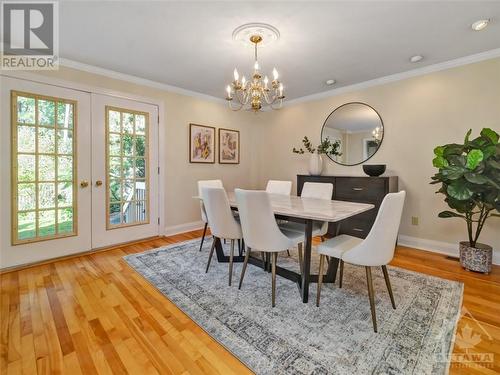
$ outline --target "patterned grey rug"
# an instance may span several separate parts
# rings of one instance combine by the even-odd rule
[[[205,269],[211,239],[206,239],[203,251],[198,253],[199,239],[124,257],[126,261],[207,332],[257,374],[440,374],[448,372],[447,362],[462,301],[463,284],[388,266],[394,293],[397,309],[392,309],[381,269],[373,270],[379,333],[373,333],[364,268],[345,264],[343,289],[339,289],[337,284],[326,284],[323,288],[320,308],[315,307],[316,284],[311,284],[309,304],[302,304],[296,284],[278,276],[276,306],[271,308],[271,274],[249,264],[242,289],[237,288],[242,264],[235,264],[233,286],[228,286],[228,264],[219,264],[215,257],[207,275]],[[277,265],[297,271],[296,252],[292,250],[292,256],[281,255]],[[316,274],[319,261],[315,255],[311,269]]]

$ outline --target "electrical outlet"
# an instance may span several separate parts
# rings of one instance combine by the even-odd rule
[[[411,220],[412,225],[416,225],[416,227],[419,223],[419,218],[414,216],[413,217],[412,215]]]

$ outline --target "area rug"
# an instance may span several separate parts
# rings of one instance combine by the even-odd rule
[[[200,242],[196,240],[126,256],[124,260],[195,321],[203,329],[257,374],[442,374],[447,372],[449,356],[460,311],[464,284],[388,266],[397,308],[392,308],[381,269],[373,269],[378,327],[378,333],[373,332],[364,268],[346,264],[342,290],[335,284],[323,284],[320,308],[315,306],[316,284],[311,284],[309,303],[302,303],[296,284],[278,276],[277,283],[276,308],[271,308],[271,275],[256,266],[248,265],[242,289],[237,289],[242,264],[235,264],[233,286],[228,287],[228,264],[219,264],[214,256],[209,272],[204,272],[212,239],[206,239],[202,253],[198,251]],[[278,259],[278,265],[298,271],[296,250],[288,257],[284,252]],[[316,274],[318,269],[318,256],[313,256],[311,271]]]

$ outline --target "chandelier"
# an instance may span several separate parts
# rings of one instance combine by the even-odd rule
[[[270,83],[267,74],[263,79],[260,70],[257,51],[259,43],[263,42],[263,36],[256,34],[250,36],[249,40],[254,46],[254,55],[255,59],[254,66],[254,71],[250,80],[246,80],[245,75],[239,81],[239,73],[235,67],[233,74],[235,80],[225,88],[227,93],[226,99],[231,110],[236,111],[248,108],[256,112],[262,109],[262,105],[267,105],[272,109],[277,109],[281,108],[283,100],[285,97],[283,93],[283,85],[278,79],[279,76],[276,68],[272,68],[273,79]]]

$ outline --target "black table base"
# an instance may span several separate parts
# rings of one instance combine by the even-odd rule
[[[301,222],[306,223],[305,234],[303,269],[304,277],[299,273],[277,266],[276,273],[281,276],[296,283],[302,298],[303,303],[307,303],[309,295],[309,283],[317,283],[319,275],[310,273],[312,242],[312,232],[313,220],[309,219]],[[323,280],[324,283],[335,283],[339,262],[338,258],[330,258],[327,273]],[[250,256],[249,263],[270,272],[271,268],[269,253],[266,253],[265,263],[260,259]],[[218,262],[223,263],[229,262],[229,256],[225,255],[223,249],[220,239],[214,238],[216,242],[216,253]],[[233,257],[233,262],[244,262],[244,256],[239,255]],[[337,222],[337,233],[340,226]]]

